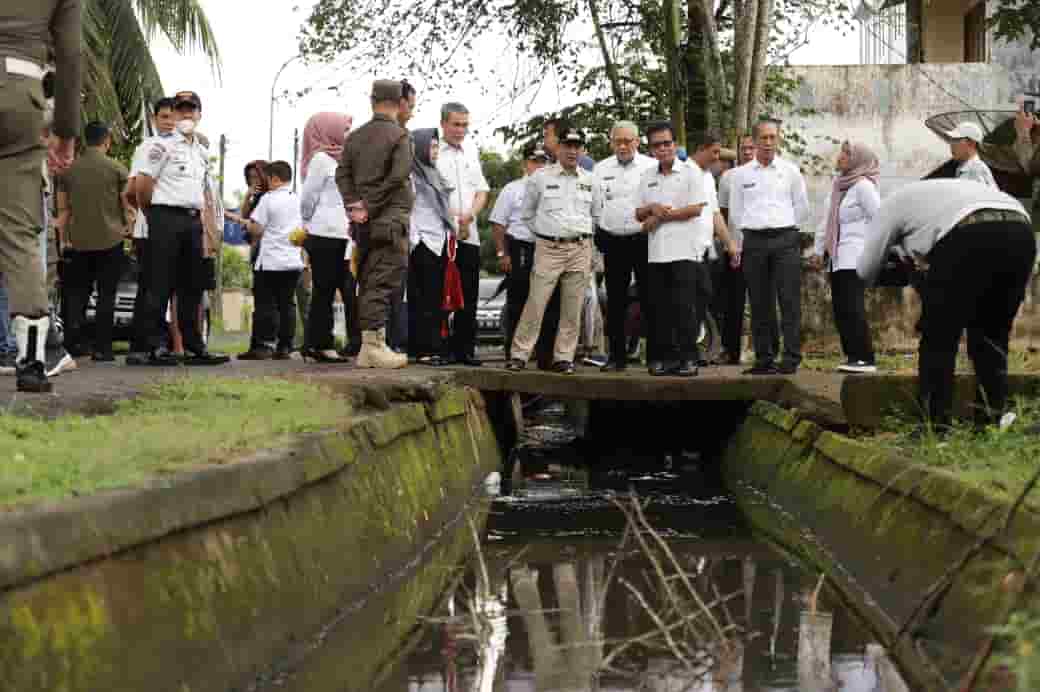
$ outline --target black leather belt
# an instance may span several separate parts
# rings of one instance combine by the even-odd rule
[[[747,228],[741,229],[745,232],[759,233],[766,235],[779,235],[779,234],[791,231],[798,231],[798,226],[788,226],[786,227],[764,228],[759,229]]]
[[[544,241],[556,243],[579,243],[587,240],[592,236],[578,236],[561,238],[553,237],[535,233],[534,236],[539,239]]]
[[[986,209],[981,209],[967,215],[957,223],[954,227],[960,227],[975,224],[998,222],[1017,222],[1029,224],[1029,220],[1026,216],[1019,212],[1010,210]]]
[[[166,205],[152,205],[152,209],[159,209],[194,218],[200,216],[201,211],[197,209]]]

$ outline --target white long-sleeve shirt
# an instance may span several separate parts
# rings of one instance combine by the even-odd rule
[[[878,186],[868,180],[861,180],[847,190],[839,209],[839,235],[836,256],[830,258],[830,271],[855,270],[872,224],[880,211],[881,201]],[[826,250],[826,217],[815,234],[815,253],[822,256]],[[826,203],[826,209],[830,209],[830,196]]]
[[[349,223],[343,200],[335,181],[337,162],[325,152],[318,152],[312,157],[300,196],[301,215],[309,235],[347,240]]]
[[[764,166],[756,159],[731,171],[729,183],[729,226],[743,231],[795,227],[803,225],[809,219],[809,205],[805,180],[797,166],[777,155],[768,166]]]

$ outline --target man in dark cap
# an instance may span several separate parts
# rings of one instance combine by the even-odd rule
[[[407,365],[407,357],[391,350],[386,343],[386,328],[392,294],[401,286],[406,274],[409,245],[408,232],[414,198],[410,181],[412,162],[411,142],[407,131],[398,124],[402,94],[401,81],[378,80],[373,83],[372,98],[373,119],[351,133],[346,142],[336,177],[338,186],[350,213],[354,237],[359,246],[359,320],[362,333],[362,347],[357,359],[358,367],[398,369]]]
[[[45,369],[45,344],[49,323],[48,302],[38,237],[43,228],[43,172],[44,148],[39,140],[44,120],[43,78],[49,51],[53,53],[56,66],[55,115],[48,159],[52,171],[58,172],[70,166],[79,125],[81,78],[81,0],[5,0],[0,7],[0,123],[0,187],[4,192],[0,197],[0,273],[4,274],[9,294],[12,327],[19,345],[16,366],[18,391],[51,392]]]
[[[579,158],[584,142],[584,135],[574,127],[564,124],[559,127],[559,161],[528,177],[521,219],[532,229],[536,247],[528,297],[514,335],[507,368],[511,370],[523,370],[536,344],[545,311],[554,290],[559,284],[561,296],[561,312],[554,352],[552,370],[562,374],[573,374],[575,369],[573,361],[578,341],[581,312],[591,270],[592,240],[595,224],[601,215],[603,201],[599,182],[592,174],[579,167]]]

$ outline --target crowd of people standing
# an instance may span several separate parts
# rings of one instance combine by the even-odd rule
[[[254,161],[244,171],[251,189],[239,215],[223,211],[201,123],[202,100],[190,90],[156,102],[153,112],[156,134],[139,146],[129,170],[108,156],[113,134],[107,123],[91,122],[82,131],[84,150],[75,158],[73,148],[79,136],[79,17],[64,0],[46,0],[19,8],[26,30],[0,38],[3,71],[11,83],[0,97],[10,127],[0,133],[0,179],[8,192],[0,218],[0,369],[16,372],[19,391],[50,392],[50,378],[88,353],[97,361],[112,361],[112,310],[130,228],[139,270],[129,365],[220,365],[230,357],[209,351],[202,323],[203,295],[214,288],[225,217],[242,222],[251,240],[256,319],[245,359],[292,358],[298,302],[309,295],[301,353],[308,360],[396,370],[408,364],[481,366],[476,349],[481,240],[477,222],[491,192],[469,134],[469,110],[454,101],[441,107],[439,128],[408,129],[418,96],[407,82],[380,79],[372,85],[372,119],[355,130],[349,114],[319,113],[305,127],[301,196],[290,189],[297,172],[285,161]],[[533,357],[541,368],[572,375],[596,257],[602,255],[607,291],[608,372],[624,371],[631,362],[625,325],[633,277],[647,337],[646,366],[651,375],[691,377],[710,363],[697,344],[710,308],[721,324],[724,364],[741,363],[744,301],[750,302],[751,376],[795,374],[801,365],[802,232],[811,218],[805,180],[798,166],[782,156],[782,123],[765,118],[739,141],[736,167],[720,162],[721,136],[697,132],[686,157],[670,122],[616,122],[608,134],[614,155],[596,164],[585,151],[586,133],[562,119],[546,122],[542,140],[523,149],[525,176],[504,189],[490,215],[500,268],[509,273],[506,368],[524,371]],[[828,274],[847,373],[871,373],[877,369],[863,297],[870,284],[896,276],[920,290],[922,302],[921,396],[933,421],[948,421],[956,347],[964,330],[980,384],[978,409],[991,417],[1005,405],[1008,337],[1035,261],[1036,243],[1023,205],[1001,191],[978,153],[984,136],[977,124],[963,123],[946,134],[956,166],[950,178],[908,184],[881,201],[879,158],[863,143],[843,142],[830,197],[809,265]],[[1035,116],[1019,110],[1015,151],[1025,173],[1040,174]],[[60,255],[64,346],[52,338],[55,304],[49,293],[48,254]],[[333,335],[333,303],[338,292],[348,315],[348,344],[337,352]],[[96,294],[94,339],[88,345],[82,319],[91,294]],[[45,233],[53,216],[56,233],[49,249]],[[53,96],[51,116],[36,106]]]

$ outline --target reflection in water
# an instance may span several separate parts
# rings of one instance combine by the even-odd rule
[[[608,475],[583,484],[545,482],[528,487],[525,495],[497,500],[480,555],[443,612],[434,614],[448,624],[428,629],[424,642],[403,662],[408,683],[396,682],[379,692],[645,691],[650,692],[906,692],[893,665],[847,613],[835,606],[819,579],[751,537],[733,504],[696,468],[667,475]],[[615,502],[632,485],[645,505]],[[565,435],[555,430],[555,440],[565,442]]]

